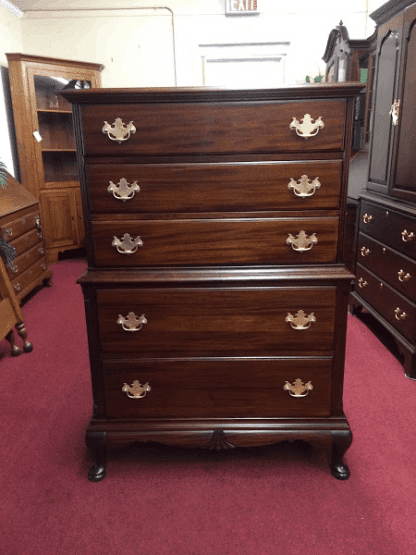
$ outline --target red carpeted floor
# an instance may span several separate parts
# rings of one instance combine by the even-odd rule
[[[85,262],[79,261],[61,261],[53,268],[53,287],[41,290],[22,307],[33,352],[12,358],[6,341],[0,342],[1,437],[0,442],[1,488],[0,517],[0,555],[162,555],[166,554],[231,555],[414,555],[416,551],[416,382],[406,379],[401,366],[364,324],[355,317],[349,317],[344,406],[354,434],[354,441],[346,456],[352,476],[346,483],[335,480],[329,472],[325,454],[297,444],[282,444],[262,449],[214,453],[151,447],[133,448],[110,456],[106,480],[95,484],[87,482],[87,471],[92,462],[84,445],[84,435],[91,411],[91,392],[82,293],[75,281],[84,270]]]

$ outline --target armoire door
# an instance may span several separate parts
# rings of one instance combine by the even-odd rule
[[[378,34],[377,55],[375,79],[372,138],[370,152],[368,183],[367,188],[384,194],[388,193],[391,164],[391,154],[395,130],[391,111],[397,95],[400,58],[400,50],[402,39],[403,13],[380,27]]]
[[[405,11],[403,28],[400,81],[398,97],[400,101],[396,140],[394,144],[393,159],[393,171],[389,195],[411,201],[416,203],[416,158],[415,154],[416,132],[415,108],[416,104],[416,3]]]

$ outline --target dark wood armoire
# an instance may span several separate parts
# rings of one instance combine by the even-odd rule
[[[358,311],[363,307],[375,317],[391,335],[395,339],[407,376],[416,380],[416,153],[416,3],[408,0],[390,0],[371,15],[377,25],[377,40],[372,107],[371,138],[369,151],[368,176],[365,192],[361,196],[361,208],[357,252],[356,287],[351,296],[354,309]]]

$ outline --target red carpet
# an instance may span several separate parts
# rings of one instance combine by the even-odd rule
[[[91,412],[91,392],[82,293],[75,281],[86,267],[83,261],[63,261],[53,267],[53,287],[42,289],[22,307],[33,352],[12,358],[6,341],[0,341],[1,425],[0,458],[1,464],[0,555],[188,555],[356,555],[414,555],[416,551],[416,424],[416,382],[406,379],[401,366],[364,324],[354,317],[349,319],[344,406],[355,440],[346,455],[352,477],[344,483],[331,477],[324,454],[296,444],[284,444],[260,449],[213,453],[152,447],[132,448],[124,453],[110,455],[106,479],[96,485],[87,481],[87,472],[92,463],[84,444],[84,434]]]

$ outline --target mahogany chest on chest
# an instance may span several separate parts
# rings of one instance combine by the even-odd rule
[[[349,84],[258,90],[162,89],[106,89],[63,93],[73,105],[87,239],[88,271],[80,278],[85,300],[95,410],[85,437],[96,461],[88,476],[93,482],[104,478],[108,448],[138,441],[154,441],[172,445],[216,449],[263,445],[298,439],[328,445],[332,474],[345,480],[350,473],[342,458],[351,442],[351,432],[342,408],[342,395],[348,294],[352,277],[342,261],[346,192],[354,100],[361,86]]]

